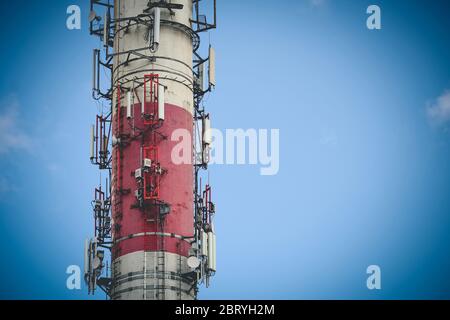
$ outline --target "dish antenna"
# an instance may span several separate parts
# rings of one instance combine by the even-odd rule
[[[95,257],[93,260],[93,262],[92,266],[94,270],[98,269],[100,268],[102,263],[100,258],[99,257]]]
[[[200,265],[200,260],[195,256],[190,256],[187,260],[187,264],[191,269],[195,269],[199,267]]]
[[[94,20],[99,21],[102,19],[98,16],[97,15],[95,11],[93,10],[91,10],[91,11],[88,18],[90,23],[92,23]]]

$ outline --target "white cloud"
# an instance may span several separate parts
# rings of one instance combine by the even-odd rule
[[[19,103],[16,97],[14,96],[0,102],[0,154],[4,154],[14,150],[25,150],[29,151],[31,147],[31,140],[29,136],[24,132],[20,126],[19,109]]]
[[[426,110],[428,118],[433,125],[442,126],[446,126],[450,124],[450,90],[446,90],[442,95],[438,97],[435,101],[427,106]]]

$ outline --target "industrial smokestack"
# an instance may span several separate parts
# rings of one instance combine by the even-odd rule
[[[105,58],[109,63],[99,61],[98,65],[106,66],[111,72],[111,88],[103,94],[98,86],[100,73],[94,66],[94,98],[110,100],[111,110],[109,117],[101,118],[102,131],[108,123],[110,134],[106,134],[103,145],[112,149],[104,151],[105,157],[97,157],[91,146],[91,159],[100,159],[99,168],[109,170],[111,177],[110,198],[96,192],[95,204],[100,197],[105,205],[95,207],[95,249],[91,248],[86,257],[98,257],[96,247],[106,247],[111,249],[110,276],[99,276],[106,271],[103,252],[95,265],[88,263],[85,274],[91,292],[99,285],[112,299],[157,300],[196,299],[199,283],[207,283],[216,270],[215,253],[215,234],[210,227],[214,212],[209,184],[204,191],[200,181],[200,170],[208,168],[206,162],[199,166],[192,163],[179,164],[171,159],[172,151],[178,142],[171,139],[172,134],[181,129],[193,137],[195,120],[203,119],[204,129],[209,126],[209,115],[199,106],[204,94],[215,86],[215,51],[210,48],[208,58],[202,59],[199,54],[200,40],[199,34],[215,27],[215,23],[207,23],[200,11],[199,1],[186,0],[162,1],[115,0],[114,6],[102,4],[106,9],[104,25],[96,29],[94,20],[91,24],[91,33],[101,36],[105,41]],[[209,59],[209,86],[205,92],[203,86],[193,85]],[[91,11],[101,3],[91,0]],[[186,154],[193,155],[195,149],[191,145]],[[111,224],[106,224],[108,215],[112,216]]]

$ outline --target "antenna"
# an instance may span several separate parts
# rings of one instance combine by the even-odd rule
[[[109,45],[109,13],[108,9],[105,13],[104,18],[104,22],[103,39],[103,43],[104,47],[108,47]]]
[[[98,91],[98,80],[97,82],[98,76],[97,67],[99,51],[98,49],[94,49],[93,51],[93,55],[92,72],[93,78],[92,87],[93,91]]]
[[[151,37],[148,37],[151,39],[150,48],[151,52],[156,52],[158,49],[160,41],[160,35],[161,15],[161,10],[158,6],[153,9],[153,24],[152,33]]]
[[[215,63],[215,51],[213,47],[211,46],[209,46],[209,82],[210,86],[215,87],[216,85]]]
[[[90,23],[94,22],[94,20],[96,21],[100,21],[100,16],[99,18],[94,10],[91,10],[89,15],[88,18],[88,19]]]
[[[203,119],[203,143],[209,145],[212,143],[211,125],[210,116],[208,113]]]
[[[200,91],[204,91],[204,80],[205,64],[202,62],[198,67],[198,76],[196,79],[196,84],[198,87]]]
[[[165,87],[159,84],[158,87],[158,114],[159,120],[164,120],[165,118]]]
[[[126,108],[127,115],[127,119],[131,119],[132,115],[132,93],[133,92],[129,91],[127,93],[127,110]]]
[[[93,124],[91,127],[91,132],[90,137],[91,137],[90,154],[90,160],[93,161],[94,159],[94,147],[95,139],[95,135],[94,130],[95,132],[95,127]]]

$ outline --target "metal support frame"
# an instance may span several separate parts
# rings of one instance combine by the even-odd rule
[[[150,168],[144,171],[144,178],[143,187],[144,191],[143,194],[144,200],[160,200],[159,196],[161,176],[162,173],[161,170],[158,157],[158,150],[157,146],[150,146],[144,148],[144,158],[150,159],[152,163]]]
[[[95,225],[94,235],[98,242],[100,246],[105,248],[110,249],[111,241],[111,231],[110,202],[110,198],[108,194],[103,191],[101,187],[95,189],[94,195],[94,199],[92,203],[94,214],[94,227]],[[106,190],[108,190],[109,186],[106,186]]]
[[[112,159],[110,156],[109,148],[109,144],[111,132],[111,122],[110,115],[102,116],[104,115],[97,115],[96,118],[95,128],[91,143],[93,143],[93,153],[91,156],[91,163],[99,166],[100,170],[109,169]]]
[[[216,0],[213,0],[213,22],[208,24],[206,15],[202,15],[201,13],[200,2],[202,0],[193,0],[194,10],[194,15],[195,19],[191,19],[191,23],[196,26],[195,32],[199,33],[201,32],[205,32],[209,30],[214,29],[217,27],[217,16],[216,12],[217,12]]]

